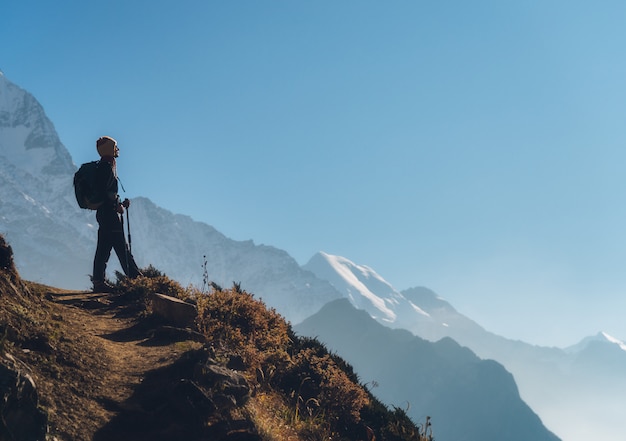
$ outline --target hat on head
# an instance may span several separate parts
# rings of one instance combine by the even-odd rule
[[[111,157],[116,157],[116,151],[117,141],[112,138],[107,136],[103,136],[98,139],[96,144],[98,153],[102,157],[108,156]]]

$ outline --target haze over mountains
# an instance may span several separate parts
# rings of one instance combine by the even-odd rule
[[[419,287],[399,292],[372,269],[352,262],[342,257],[319,253],[304,266],[321,278],[329,280],[353,305],[366,311],[380,323],[392,328],[406,329],[418,336],[434,342],[447,337],[470,349],[481,358],[497,360],[514,375],[522,397],[541,417],[546,425],[565,440],[582,440],[601,435],[601,439],[620,440],[626,431],[626,423],[623,418],[626,409],[626,345],[616,338],[602,332],[566,349],[541,347],[507,339],[489,332],[473,321],[455,310],[453,306],[427,288]],[[343,332],[326,332],[306,322],[296,328],[301,332],[320,336],[330,347],[340,351],[358,368],[367,369],[368,363],[360,364],[358,356],[348,357],[350,346]],[[533,319],[528,318],[530,327]]]
[[[427,288],[419,288],[398,292],[371,268],[357,265],[342,257],[319,253],[301,268],[285,251],[247,241],[233,241],[208,225],[157,206],[144,197],[132,200],[130,216],[134,255],[141,266],[153,265],[184,284],[202,285],[204,267],[209,279],[223,286],[238,282],[294,323],[317,321],[318,331],[320,318],[338,308],[356,325],[374,329],[383,342],[400,336],[408,351],[425,351],[419,361],[436,360],[442,354],[448,354],[450,374],[443,383],[448,383],[457,369],[470,365],[476,375],[463,384],[467,398],[481,392],[475,377],[492,371],[498,377],[515,417],[535,428],[537,439],[554,439],[521,401],[514,383],[497,363],[483,363],[470,352],[448,339],[434,345],[430,344],[448,336],[480,357],[496,360],[514,375],[522,399],[537,412],[548,428],[567,441],[587,440],[592,434],[606,440],[619,440],[626,429],[621,417],[626,409],[622,398],[626,389],[626,352],[618,339],[601,333],[565,350],[539,347],[505,339],[487,331]],[[0,74],[0,231],[13,248],[18,269],[24,278],[61,287],[88,289],[97,229],[94,213],[78,209],[73,196],[72,179],[76,167],[37,100]],[[360,365],[369,358],[358,350],[372,350],[372,346],[351,347],[355,367],[385,385],[374,391],[393,403],[403,383],[419,384],[422,392],[428,385],[413,383],[415,371],[400,375],[396,365]],[[418,339],[405,332],[392,332],[357,312],[349,312],[344,298],[386,327],[406,330],[422,338]],[[320,332],[331,347],[345,348],[348,336]],[[436,400],[414,397],[412,403],[427,406]],[[455,400],[450,398],[439,407],[446,408]],[[497,426],[486,418],[481,424]],[[427,412],[419,409],[417,418]],[[394,376],[400,384],[390,383]],[[362,330],[351,329],[357,336]]]
[[[505,439],[509,441],[555,441],[559,439],[545,428],[537,415],[521,400],[513,376],[494,360],[481,360],[468,349],[461,346],[450,338],[444,338],[433,344],[404,330],[397,329],[393,330],[376,322],[364,311],[355,309],[346,298],[328,304],[319,312],[295,327],[299,334],[317,337],[353,365],[364,383],[376,385],[373,390],[386,404],[405,407],[415,422],[425,421],[425,409],[436,423],[435,439],[458,440]]]

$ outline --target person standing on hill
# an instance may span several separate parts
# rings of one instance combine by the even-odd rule
[[[92,280],[94,292],[113,292],[113,287],[107,283],[105,275],[107,263],[110,257],[111,250],[114,249],[124,272],[130,278],[139,277],[141,273],[130,251],[125,239],[123,229],[123,218],[124,210],[129,208],[130,202],[128,198],[121,202],[118,192],[118,181],[116,167],[116,158],[120,155],[116,140],[105,135],[97,140],[96,146],[101,159],[98,164],[96,184],[99,199],[104,201],[97,210],[96,218],[99,225],[97,245],[94,259]]]

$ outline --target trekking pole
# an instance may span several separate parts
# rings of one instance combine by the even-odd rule
[[[124,243],[125,261],[125,269],[124,269],[127,276],[128,276],[130,268],[129,259],[129,250]],[[122,239],[124,236],[124,216],[122,213],[119,217],[121,221],[122,235]]]
[[[132,242],[130,229],[129,212],[129,207],[126,207],[127,227],[128,243],[129,247],[129,251],[132,256]]]

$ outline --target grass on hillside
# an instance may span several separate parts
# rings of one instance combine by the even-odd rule
[[[258,428],[267,440],[299,439],[306,440],[330,440],[433,441],[429,419],[419,427],[399,408],[388,409],[362,384],[351,366],[339,356],[331,352],[318,340],[296,335],[289,324],[282,316],[236,284],[226,290],[212,283],[210,291],[189,287],[185,288],[152,267],[144,272],[148,277],[130,280],[120,276],[117,285],[131,295],[146,298],[150,292],[160,292],[195,303],[198,309],[197,330],[203,333],[218,358],[225,362],[235,356],[240,359],[248,380],[256,391],[245,410],[255,421]]]
[[[268,441],[296,440],[317,441],[327,440],[398,441],[433,441],[429,422],[417,427],[400,408],[388,409],[360,382],[352,367],[317,340],[296,335],[287,321],[275,311],[236,284],[230,289],[222,289],[211,283],[209,289],[186,288],[150,266],[144,273],[144,277],[132,280],[119,276],[115,287],[132,305],[138,321],[150,318],[149,293],[159,292],[197,304],[198,312],[195,328],[207,338],[205,345],[219,362],[225,365],[234,359],[238,360],[238,370],[244,374],[252,389],[251,397],[245,406],[231,410],[233,419],[242,418],[252,421],[262,439]],[[71,332],[61,306],[45,301],[45,295],[56,289],[21,280],[13,265],[10,248],[0,235],[0,352],[18,354],[39,372],[42,405],[53,420],[74,424],[74,428],[64,427],[67,435],[83,433],[88,422],[73,420],[76,399],[88,399],[99,392],[90,389],[91,378],[105,368],[106,364],[87,342]],[[25,353],[24,347],[35,349]]]

